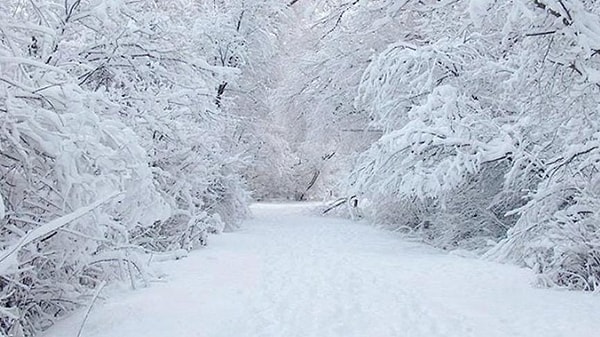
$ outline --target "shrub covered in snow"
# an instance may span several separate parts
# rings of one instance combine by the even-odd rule
[[[403,36],[375,54],[363,73],[355,108],[369,112],[372,127],[382,129],[385,134],[358,157],[350,179],[351,191],[368,200],[366,212],[385,222],[408,227],[422,235],[425,240],[442,247],[467,247],[487,253],[487,257],[513,261],[534,267],[544,284],[594,291],[598,286],[598,249],[596,217],[598,203],[597,178],[599,87],[598,81],[600,40],[600,7],[593,1],[520,0],[499,2],[473,0],[461,2],[429,1],[400,3],[401,10],[388,12],[387,20],[378,21],[377,30],[388,20],[411,23]],[[396,2],[388,2],[388,8],[398,8]],[[354,29],[365,29],[357,24]]]
[[[205,244],[207,233],[234,229],[246,214],[247,195],[241,175],[245,158],[227,149],[231,143],[227,113],[216,103],[218,86],[225,79],[235,81],[240,71],[228,67],[210,65],[194,46],[209,37],[203,31],[191,35],[188,28],[193,21],[207,19],[201,6],[184,0],[176,7],[171,3],[113,1],[109,0],[24,2],[11,0],[0,3],[0,335],[30,335],[47,327],[57,318],[86,301],[86,294],[105,280],[126,279],[134,285],[147,276],[139,257],[149,252],[189,249]]]

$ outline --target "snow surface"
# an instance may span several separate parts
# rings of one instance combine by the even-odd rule
[[[312,336],[401,337],[468,337],[520,336],[527,337],[594,337],[600,335],[600,298],[595,294],[532,288],[533,275],[528,270],[449,254],[400,238],[394,234],[359,223],[310,215],[306,204],[258,204],[253,206],[254,219],[248,221],[241,231],[212,237],[207,248],[192,253],[183,260],[154,263],[168,275],[168,281],[133,291],[117,293],[108,288],[109,297],[95,303],[81,336],[88,337],[239,337],[248,336],[307,337]],[[44,337],[76,336],[84,314],[83,310],[50,329]]]

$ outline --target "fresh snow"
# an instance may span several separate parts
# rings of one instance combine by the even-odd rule
[[[182,260],[154,263],[153,268],[160,268],[167,276],[166,281],[133,291],[116,292],[114,288],[107,288],[92,308],[82,332],[81,337],[251,337],[307,337],[312,336],[401,337],[492,337],[496,336],[549,337],[596,337],[600,330],[600,298],[595,294],[534,288],[532,272],[524,269],[448,254],[361,223],[312,215],[310,204],[258,204],[253,206],[254,218],[246,222],[242,230],[212,237],[208,247],[194,252]],[[44,337],[78,336],[85,309],[58,323]]]

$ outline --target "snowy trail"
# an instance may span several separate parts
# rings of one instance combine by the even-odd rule
[[[349,221],[307,215],[307,206],[299,204],[260,204],[253,207],[254,219],[247,222],[243,230],[211,238],[209,247],[195,252],[185,260],[160,263],[162,270],[170,275],[168,282],[114,296],[94,306],[83,332],[82,337],[310,337],[394,337],[492,337],[496,336],[549,337],[600,337],[600,296],[589,294],[531,288],[531,272],[514,267],[448,255],[416,243],[403,241],[392,234]],[[80,312],[59,323],[47,333],[46,337],[76,336],[82,317]]]

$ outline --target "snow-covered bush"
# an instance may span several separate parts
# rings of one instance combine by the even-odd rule
[[[47,327],[60,316],[86,301],[86,294],[103,281],[126,279],[135,284],[146,273],[138,259],[143,252],[194,247],[205,242],[207,232],[235,228],[246,213],[246,195],[240,173],[244,158],[230,154],[226,146],[230,144],[224,114],[215,103],[218,85],[224,79],[235,79],[240,71],[209,65],[193,46],[201,37],[189,34],[188,23],[202,12],[190,2],[181,1],[180,5],[102,0],[21,2],[17,0],[0,2],[0,335],[30,335]]]
[[[536,62],[538,66],[529,77],[528,90],[523,89],[531,99],[524,105],[529,112],[519,131],[523,149],[527,150],[518,162],[539,177],[539,183],[529,192],[527,205],[513,211],[520,215],[516,226],[509,231],[507,239],[487,254],[491,257],[506,259],[534,267],[540,274],[542,284],[562,286],[576,289],[597,290],[599,285],[598,250],[596,210],[600,203],[597,186],[598,176],[597,162],[600,102],[598,98],[600,92],[597,74],[600,68],[597,52],[600,48],[600,7],[596,2],[576,1],[563,2],[547,1],[536,1],[535,7],[536,20],[531,23],[536,32],[544,32],[523,40],[520,46],[523,50],[532,50],[528,58]],[[512,175],[519,171],[514,167]]]
[[[235,172],[243,161],[223,149],[230,144],[228,118],[220,107],[222,98],[219,88],[223,81],[234,81],[240,73],[228,64],[212,65],[208,62],[212,56],[200,47],[206,40],[222,33],[219,29],[208,31],[203,29],[199,22],[214,20],[211,13],[205,13],[202,5],[191,1],[181,0],[175,8],[173,3],[119,3],[119,8],[112,11],[109,19],[118,30],[102,30],[102,35],[95,34],[93,44],[82,38],[83,34],[74,35],[67,45],[83,46],[82,50],[70,56],[69,61],[87,65],[79,68],[78,76],[86,88],[102,91],[122,107],[117,116],[136,131],[150,157],[149,164],[153,169],[158,187],[173,210],[172,218],[156,223],[153,231],[141,230],[144,246],[159,249],[188,248],[203,243],[207,231],[218,231],[225,227],[235,227],[245,212],[245,202],[241,179]],[[94,24],[83,22],[73,31],[84,31]],[[190,32],[192,25],[199,30]],[[230,170],[226,174],[223,166]],[[224,179],[228,179],[227,183],[220,183]],[[107,26],[105,19],[101,25]]]
[[[372,208],[369,212],[392,223],[418,229],[428,241],[443,247],[465,246],[486,251],[496,241],[507,238],[488,252],[488,256],[535,266],[544,283],[594,291],[598,285],[598,247],[594,222],[598,201],[596,187],[597,176],[598,94],[599,6],[592,1],[516,1],[423,2],[404,7],[402,14],[418,33],[391,44],[375,58],[363,75],[356,105],[373,116],[372,125],[385,130],[385,134],[360,156],[351,176],[352,189],[367,198]]]
[[[70,76],[53,67],[17,58],[6,60],[0,60],[3,75],[12,81],[0,84],[4,100],[0,113],[2,122],[0,126],[0,176],[7,216],[1,220],[2,298],[3,313],[0,328],[6,333],[8,328],[20,326],[27,331],[38,331],[46,327],[53,319],[79,302],[79,295],[114,273],[114,268],[134,261],[127,256],[129,243],[128,230],[138,226],[144,227],[169,215],[169,209],[155,188],[152,173],[147,164],[145,151],[138,145],[136,135],[121,123],[102,115],[102,110],[115,108],[103,101],[101,96],[86,92],[76,85]],[[105,200],[102,204],[65,223],[65,227],[36,237],[29,237],[39,228],[55,219],[79,212],[99,200]],[[26,80],[18,80],[22,71],[27,75]],[[27,244],[18,243],[27,238]]]

